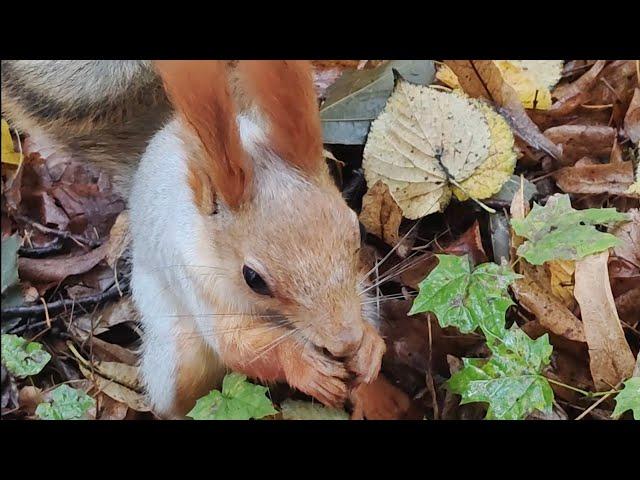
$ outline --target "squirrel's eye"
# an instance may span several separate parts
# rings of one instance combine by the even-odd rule
[[[252,269],[245,265],[242,271],[244,279],[248,286],[256,293],[263,295],[271,295],[271,291],[262,277],[256,272]]]

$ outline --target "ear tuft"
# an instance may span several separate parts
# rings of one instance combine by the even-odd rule
[[[252,173],[246,154],[241,145],[236,120],[236,111],[229,87],[226,61],[154,61],[156,69],[163,81],[167,93],[175,109],[201,143],[204,155],[192,155],[189,166],[190,183],[194,192],[194,198],[200,208],[204,210],[210,209],[216,195],[220,196],[230,208],[237,209],[247,196]]]
[[[268,123],[270,140],[274,151],[286,161],[304,171],[311,173],[317,172],[323,163],[322,150],[322,135],[316,94],[313,83],[311,62],[305,61],[289,61],[283,60],[258,61],[240,61],[237,68],[244,89],[265,116]]]

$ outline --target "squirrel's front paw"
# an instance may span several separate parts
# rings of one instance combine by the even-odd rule
[[[365,383],[371,383],[377,377],[381,367],[382,358],[386,348],[384,341],[376,329],[368,323],[365,324],[363,339],[360,346],[354,355],[347,362],[348,369],[356,375],[356,384]]]
[[[308,345],[302,351],[297,363],[289,365],[287,379],[289,384],[303,392],[314,397],[326,406],[333,407],[341,407],[347,398],[348,392],[346,382],[350,376],[343,364],[328,357],[312,346]]]

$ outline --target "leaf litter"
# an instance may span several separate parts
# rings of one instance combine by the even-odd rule
[[[379,380],[355,391],[343,410],[330,410],[286,386],[261,387],[256,381],[230,374],[221,388],[204,397],[192,416],[200,418],[401,419],[512,419],[638,418],[637,358],[640,347],[640,275],[638,215],[638,81],[635,61],[509,61],[396,61],[314,61],[316,84],[328,153],[367,233],[361,254],[364,271],[371,270],[387,347]],[[2,202],[2,374],[2,418],[155,418],[142,396],[136,366],[141,334],[128,298],[127,218],[122,199],[112,192],[108,177],[76,159],[62,158],[20,137],[3,121]],[[611,398],[593,407],[603,395]],[[555,216],[540,213],[556,208]]]

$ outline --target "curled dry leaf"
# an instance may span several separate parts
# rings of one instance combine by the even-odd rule
[[[569,85],[564,87],[561,91],[554,92],[557,100],[546,113],[550,115],[557,116],[567,115],[589,99],[590,90],[605,66],[607,61],[602,60],[598,60],[588,71],[575,81]]]
[[[573,341],[582,342],[586,342],[583,325],[565,305],[550,295],[531,277],[525,275],[525,278],[515,281],[511,287],[521,306],[533,314],[544,328],[553,333]]]
[[[88,379],[94,382],[99,390],[113,399],[121,403],[125,404],[130,408],[139,412],[152,411],[145,398],[142,394],[122,385],[111,379],[106,378],[94,372],[92,372],[81,364],[78,365],[83,375]]]
[[[487,262],[487,256],[483,248],[479,225],[477,219],[472,226],[462,234],[462,235],[442,249],[442,253],[444,253],[461,256],[468,255],[473,266]]]
[[[20,278],[34,282],[60,282],[69,276],[84,273],[90,270],[106,257],[108,249],[108,244],[106,243],[86,253],[75,256],[69,256],[40,259],[27,258],[21,257],[18,261]]]
[[[563,125],[546,129],[544,135],[561,148],[563,153],[563,166],[572,165],[581,158],[585,156],[608,158],[612,150],[617,131],[613,128],[605,126],[587,125]]]
[[[618,163],[583,165],[563,168],[554,173],[554,177],[559,187],[566,193],[597,194],[605,193],[611,195],[638,196],[635,194],[627,192],[634,181],[633,167],[632,163],[627,161]]]
[[[499,112],[505,116],[518,136],[534,148],[544,151],[556,159],[560,159],[562,155],[557,146],[543,135],[527,114],[515,90],[505,82],[499,69],[495,63],[489,60],[446,60],[445,62],[456,74],[463,90],[473,98],[483,98],[493,101],[498,108]]]
[[[362,200],[362,208],[359,218],[360,222],[364,225],[366,231],[376,236],[392,246],[396,245],[400,239],[399,232],[399,228],[402,221],[402,211],[389,192],[388,186],[381,181],[377,181],[367,192]]]
[[[594,254],[576,262],[575,283],[574,293],[581,309],[581,314],[590,356],[590,367],[595,386],[599,390],[609,390],[625,379],[630,377],[634,369],[635,359],[627,342],[617,313],[608,275],[607,264],[609,253],[605,251],[598,254]]]

